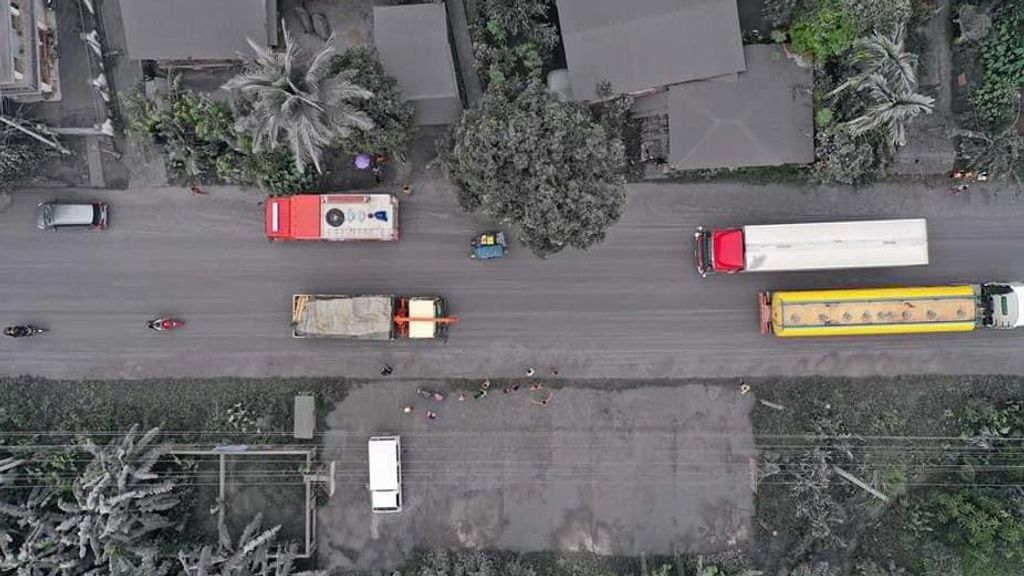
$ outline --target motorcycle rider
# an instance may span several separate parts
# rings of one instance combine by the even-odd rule
[[[3,331],[4,335],[15,338],[31,336],[33,333],[32,327],[21,325],[11,326],[5,327]]]
[[[153,330],[160,331],[165,331],[174,329],[183,326],[185,322],[172,318],[163,317],[148,321],[147,322],[147,327]]]

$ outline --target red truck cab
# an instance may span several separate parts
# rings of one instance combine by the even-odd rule
[[[707,230],[701,227],[696,230],[694,237],[695,245],[695,259],[698,270],[702,277],[712,273],[732,273],[742,271],[745,265],[745,251],[744,234],[742,229],[727,229]]]

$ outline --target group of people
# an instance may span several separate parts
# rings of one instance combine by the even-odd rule
[[[546,406],[554,399],[554,391],[545,387],[540,381],[534,381],[526,388],[529,395],[529,404],[539,406]],[[487,397],[492,390],[490,379],[485,379],[480,384],[477,390],[471,393],[464,391],[458,393],[457,398],[460,403],[469,399],[480,400]],[[443,393],[419,388],[417,394],[435,403],[444,402],[446,398]],[[518,392],[524,385],[517,381],[502,388],[502,394],[510,394]],[[381,371],[381,376],[390,376],[393,372],[393,367],[385,363]],[[416,406],[411,404],[402,407],[403,414],[416,414]],[[434,410],[427,410],[423,413],[428,420],[435,420],[439,417]],[[526,377],[532,377],[536,375],[536,370],[529,367],[526,371]],[[560,373],[556,367],[551,367],[548,372],[554,377]]]

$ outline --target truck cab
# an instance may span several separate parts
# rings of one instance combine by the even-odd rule
[[[712,273],[735,273],[744,269],[744,237],[742,229],[724,229],[708,230],[699,226],[694,235],[695,249],[695,260],[698,271],[703,278]]]
[[[981,312],[983,316],[981,320],[983,325],[997,329],[1011,329],[1024,326],[1024,310],[1021,305],[1024,300],[1024,282],[1011,282],[1007,283],[984,283],[981,288],[982,300]]]

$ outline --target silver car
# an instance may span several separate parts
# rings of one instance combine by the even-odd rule
[[[54,230],[64,228],[90,228],[96,230],[102,230],[107,228],[108,216],[107,204],[102,202],[90,203],[64,203],[54,201],[39,203],[37,213],[37,227],[44,230]]]

